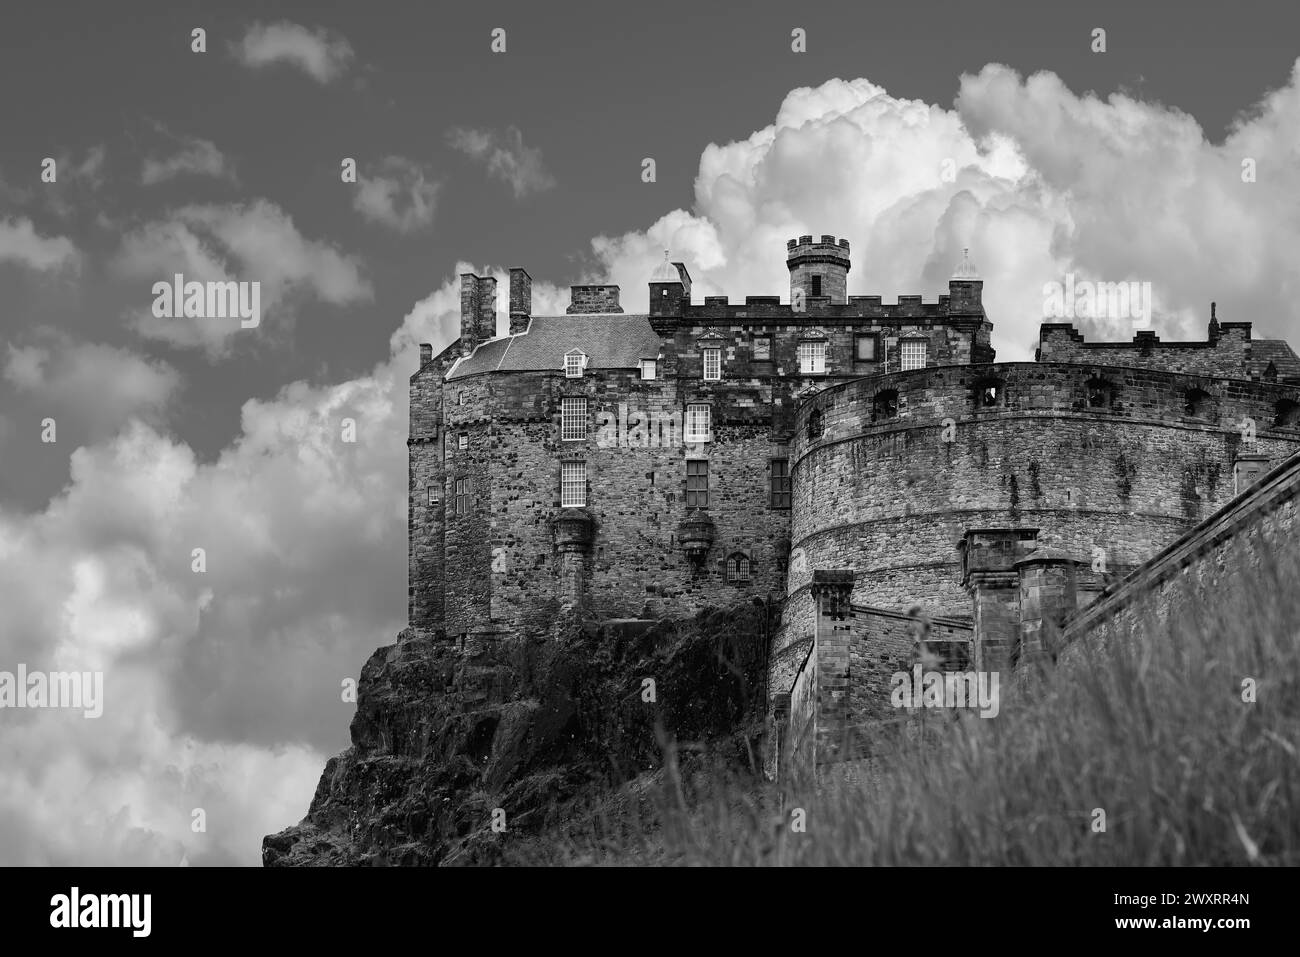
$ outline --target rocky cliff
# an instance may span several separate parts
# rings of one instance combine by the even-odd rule
[[[362,670],[349,749],[327,763],[304,821],[262,841],[266,866],[492,864],[509,860],[513,846],[557,826],[594,798],[659,767],[665,741],[707,744],[715,755],[743,767],[756,760],[762,724],[767,641],[776,623],[761,606],[705,611],[691,621],[566,623],[555,640],[498,639],[464,648],[413,628],[402,631],[396,644],[376,650]]]

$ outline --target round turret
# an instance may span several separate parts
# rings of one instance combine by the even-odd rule
[[[787,241],[787,265],[790,273],[792,303],[801,295],[805,299],[829,299],[831,304],[847,303],[847,274],[851,266],[849,241],[826,234],[815,243],[811,234]]]

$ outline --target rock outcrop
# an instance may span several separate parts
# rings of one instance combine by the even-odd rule
[[[563,822],[577,806],[659,767],[664,740],[707,742],[716,754],[742,765],[757,751],[762,722],[767,640],[775,624],[763,608],[751,605],[702,613],[691,621],[571,623],[555,641],[494,638],[464,648],[416,629],[402,631],[396,644],[376,650],[362,671],[349,749],[327,763],[304,821],[262,841],[266,866],[492,864],[508,860],[515,839],[535,836]]]

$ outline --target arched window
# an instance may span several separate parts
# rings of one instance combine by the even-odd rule
[[[727,579],[728,583],[745,584],[751,581],[751,563],[749,557],[741,552],[734,552],[727,558]]]

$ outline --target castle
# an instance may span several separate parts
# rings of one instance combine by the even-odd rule
[[[664,261],[649,277],[649,313],[623,314],[617,285],[573,285],[565,316],[532,316],[530,276],[522,267],[509,270],[509,335],[497,337],[497,280],[462,274],[460,336],[438,356],[422,344],[420,368],[410,379],[409,506],[409,624],[473,650],[506,635],[546,637],[567,614],[603,621],[688,615],[701,608],[757,601],[781,608],[768,667],[769,767],[801,749],[834,761],[836,731],[868,723],[889,705],[889,676],[915,660],[919,640],[948,667],[995,671],[1052,651],[1064,626],[1116,580],[1138,568],[1300,448],[1300,359],[1282,340],[1254,339],[1249,322],[1220,322],[1212,306],[1206,341],[1166,342],[1147,330],[1124,342],[1089,342],[1070,323],[1043,323],[1035,362],[996,363],[977,271],[964,258],[937,302],[847,295],[850,242],[825,235],[788,240],[790,302],[763,296],[693,300],[686,264]]]

